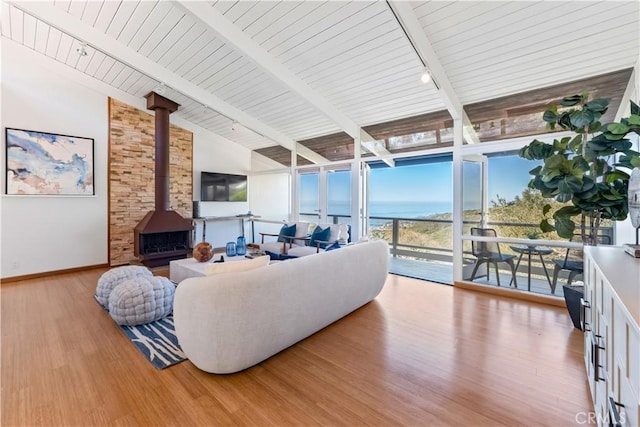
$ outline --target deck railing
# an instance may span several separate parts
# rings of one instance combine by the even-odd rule
[[[370,236],[386,239],[390,246],[390,252],[393,257],[404,257],[419,260],[446,263],[453,263],[453,221],[449,219],[419,218],[410,218],[379,216],[370,216]],[[529,233],[539,231],[539,225],[533,223],[499,221],[487,222],[484,227],[496,229],[497,235],[501,237],[500,249],[503,254],[521,255],[509,247],[515,244],[535,244],[537,240],[530,240],[525,237]],[[562,246],[567,242],[559,239],[556,246],[555,241],[545,241],[544,246],[549,246],[554,252],[543,257],[547,270],[553,271],[552,259],[561,259],[565,255],[567,248]],[[463,244],[463,263],[467,268],[475,263],[475,258],[472,253],[470,240],[464,239]],[[540,278],[545,278],[545,272],[539,256],[531,256],[531,274]],[[351,222],[351,217],[347,215],[329,214],[329,222],[336,223]],[[481,223],[477,220],[463,220],[463,234],[470,235],[470,227],[479,227]],[[300,213],[300,220],[317,221],[317,214],[309,213]],[[610,227],[601,227],[601,233],[612,236],[614,230]],[[523,265],[518,272],[519,276],[527,275],[527,269]],[[500,271],[505,272],[504,267],[502,265]]]

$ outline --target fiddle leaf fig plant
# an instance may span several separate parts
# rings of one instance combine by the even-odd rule
[[[521,149],[518,156],[531,160],[543,160],[544,164],[531,170],[532,177],[528,187],[539,190],[545,198],[553,198],[562,203],[572,202],[552,212],[549,204],[543,207],[543,219],[539,225],[543,232],[556,231],[560,237],[571,238],[577,229],[574,217],[580,217],[580,231],[583,243],[597,245],[597,233],[603,219],[616,220],[625,220],[628,213],[627,195],[629,175],[625,170],[640,166],[640,153],[632,149],[632,143],[627,137],[633,133],[640,135],[640,107],[631,101],[631,115],[617,123],[601,124],[599,120],[607,110],[610,101],[606,99],[590,100],[587,92],[562,98],[559,105],[551,105],[544,112],[543,119],[551,131],[557,127],[575,132],[575,136],[556,139],[550,144],[535,140]]]

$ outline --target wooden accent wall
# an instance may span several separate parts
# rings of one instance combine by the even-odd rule
[[[130,263],[134,258],[134,228],[147,212],[155,209],[154,202],[154,150],[155,144],[154,137],[155,129],[154,116],[111,98],[109,102],[109,261],[112,266]],[[171,208],[187,219],[192,217],[193,169],[193,133],[171,124],[170,131],[170,196]]]

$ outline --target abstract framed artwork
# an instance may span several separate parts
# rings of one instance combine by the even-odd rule
[[[95,195],[94,179],[94,139],[81,137],[9,128],[5,128],[6,152],[6,195],[57,195],[90,196]]]

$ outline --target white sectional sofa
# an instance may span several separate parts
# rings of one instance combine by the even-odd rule
[[[355,244],[312,256],[293,259],[244,272],[226,273],[183,280],[177,287],[174,302],[174,317],[176,333],[182,350],[195,366],[207,372],[221,374],[232,373],[251,367],[316,332],[372,300],[379,294],[386,280],[389,249],[386,241],[372,241]]]

